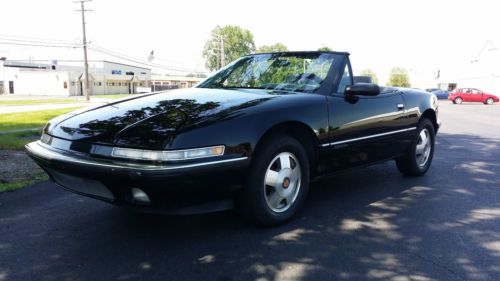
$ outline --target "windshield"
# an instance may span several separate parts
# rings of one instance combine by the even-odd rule
[[[244,57],[227,66],[198,86],[202,88],[224,88],[222,89],[243,88],[262,89],[292,91],[309,92],[313,92],[319,88],[326,77],[334,59],[333,54],[323,53],[278,53],[274,54],[263,54]]]

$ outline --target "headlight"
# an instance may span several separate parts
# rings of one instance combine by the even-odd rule
[[[52,137],[49,135],[45,133],[42,133],[41,138],[41,142],[42,142],[46,144],[50,144],[52,140]]]
[[[186,160],[193,159],[220,156],[224,154],[225,146],[214,146],[210,147],[183,150],[161,151],[147,150],[137,149],[121,148],[117,147],[113,148],[112,152],[112,156],[115,157],[133,159],[141,160],[160,161]]]

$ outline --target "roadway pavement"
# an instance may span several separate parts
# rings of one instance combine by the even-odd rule
[[[347,172],[313,182],[305,208],[294,221],[276,228],[260,228],[250,225],[231,212],[191,216],[162,216],[134,214],[95,200],[68,193],[47,182],[38,184],[15,192],[0,194],[0,280],[212,280],[216,281],[249,280],[500,280],[500,105],[486,106],[479,104],[454,105],[445,100],[440,107],[443,127],[438,136],[434,162],[426,176],[419,178],[408,178],[401,176],[392,162]]]

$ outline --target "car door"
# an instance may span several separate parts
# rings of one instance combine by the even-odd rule
[[[472,89],[468,88],[466,88],[461,91],[463,91],[462,96],[463,101],[467,102],[471,102],[474,101],[474,97],[472,93]]]
[[[471,89],[471,101],[476,102],[483,102],[483,94],[480,90],[476,89]]]
[[[327,98],[329,113],[329,131],[328,136],[329,142],[322,145],[326,149],[327,161],[330,169],[336,170],[366,164],[393,157],[404,152],[408,145],[410,120],[406,117],[403,97],[400,91],[387,91],[376,96],[360,96],[352,97],[344,95],[345,85],[352,85],[352,73],[348,59],[342,77],[337,89]]]

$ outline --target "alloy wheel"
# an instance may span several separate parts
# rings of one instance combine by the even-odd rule
[[[416,152],[415,150],[416,156],[417,164],[421,167],[425,166],[430,155],[432,142],[428,129],[424,128],[420,133],[418,139],[416,147]]]
[[[302,175],[301,168],[296,156],[289,152],[281,152],[271,161],[266,171],[264,179],[264,189],[265,199],[268,206],[272,211],[279,213],[286,211],[293,205],[297,198],[301,187],[301,177]]]

